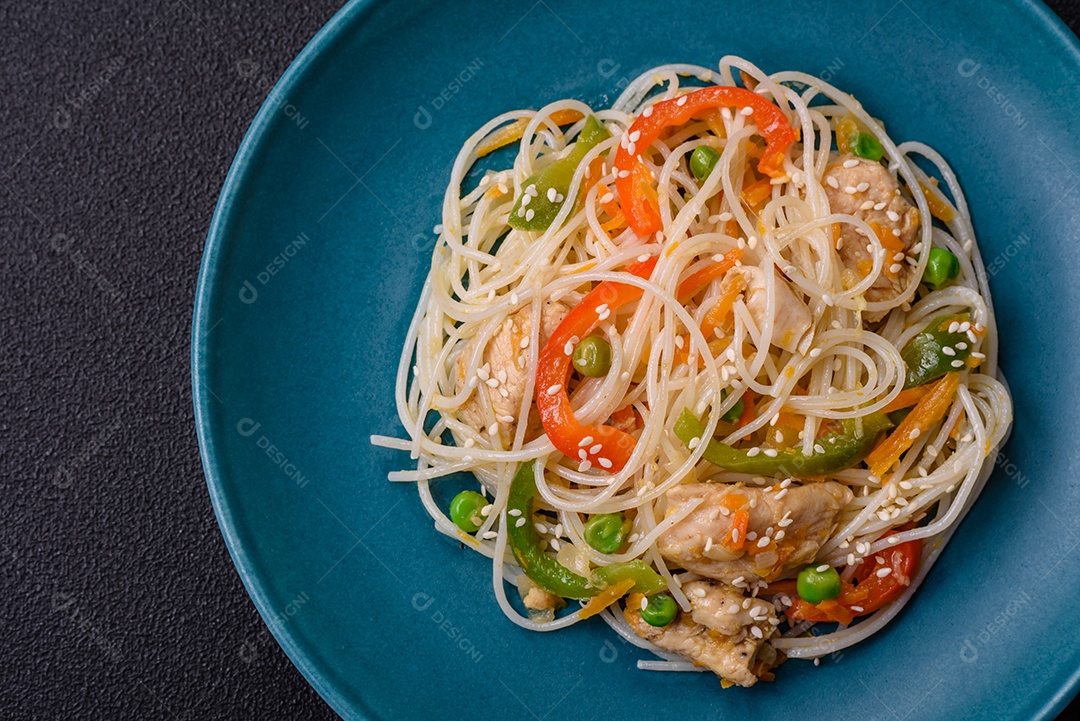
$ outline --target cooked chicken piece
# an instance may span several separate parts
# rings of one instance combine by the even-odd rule
[[[526,306],[507,317],[484,350],[481,366],[486,368],[487,378],[480,381],[485,384],[492,414],[498,424],[499,436],[505,447],[512,443],[528,376],[525,366],[528,351],[522,347],[523,340],[532,337],[532,306]],[[478,388],[458,410],[458,416],[461,421],[481,431],[490,423],[488,414],[482,406],[482,393]],[[545,301],[542,306],[540,336],[541,344],[545,343],[569,311],[569,307],[557,301]],[[460,357],[456,366],[456,388],[459,393],[466,385],[465,364],[473,348],[471,344]]]
[[[695,483],[679,485],[667,493],[670,514],[691,501],[704,499],[696,509],[661,535],[657,542],[662,557],[670,563],[711,578],[732,582],[742,577],[747,583],[759,580],[770,581],[814,560],[821,546],[834,530],[839,512],[854,497],[848,488],[836,482],[827,481],[781,488],[777,485],[768,489],[747,487],[731,484]],[[733,518],[740,509],[749,513],[746,538],[732,543]],[[733,511],[723,504],[724,499],[735,494],[743,498],[726,501],[728,505],[740,504]],[[760,546],[762,537],[771,540]],[[740,550],[731,550],[723,541]]]
[[[663,627],[650,626],[640,615],[642,594],[630,594],[624,612],[625,619],[637,634],[661,648],[681,655],[696,664],[708,668],[723,680],[746,687],[754,685],[775,663],[778,654],[767,641],[775,631],[776,615],[772,604],[757,598],[746,599],[735,589],[712,582],[696,581],[685,584],[682,588],[692,607],[691,613],[680,612],[673,622]]]
[[[555,610],[560,608],[566,604],[562,598],[546,591],[535,585],[531,585],[522,601],[526,608],[534,610]]]
[[[812,316],[804,302],[798,298],[784,279],[776,274],[774,284],[775,310],[773,321],[772,343],[785,350],[795,352],[804,340],[808,345],[811,339],[808,332],[812,324]],[[768,316],[767,311],[768,295],[764,270],[753,266],[737,266],[726,273],[720,285],[721,294],[726,294],[734,283],[745,289],[747,309],[759,329],[763,328]]]
[[[918,210],[902,197],[898,183],[884,166],[877,162],[845,154],[827,168],[824,178],[826,195],[829,201],[831,212],[856,216],[869,224],[873,223],[882,228],[882,232],[895,239],[894,248],[902,244],[905,255],[912,248],[920,225]],[[883,270],[865,296],[868,302],[890,301],[911,283],[914,268],[902,259],[897,261],[893,255],[900,251],[895,249],[884,258]],[[849,224],[840,224],[839,229],[838,250],[842,263],[860,279],[868,275],[872,262],[872,255],[867,249],[868,239]],[[889,269],[898,262],[901,267],[898,273]],[[874,207],[862,209],[865,203],[872,203]],[[856,161],[853,167],[843,167],[851,161]]]

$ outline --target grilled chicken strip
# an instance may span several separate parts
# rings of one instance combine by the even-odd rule
[[[691,613],[680,612],[673,622],[663,627],[650,626],[641,616],[642,594],[630,594],[623,616],[636,633],[661,648],[681,655],[696,664],[706,667],[726,682],[746,687],[754,685],[774,664],[778,655],[768,642],[776,627],[776,615],[773,605],[758,598],[745,598],[735,588],[708,581],[693,581],[682,586],[692,606]]]
[[[680,485],[667,493],[670,514],[693,500],[705,499],[696,509],[659,537],[658,546],[662,557],[670,563],[711,578],[738,584],[776,579],[814,560],[822,545],[834,531],[840,510],[852,500],[852,491],[839,483],[827,481],[783,488],[778,485],[765,489],[730,484],[696,483]],[[739,509],[749,513],[746,539],[732,537],[733,521]]]

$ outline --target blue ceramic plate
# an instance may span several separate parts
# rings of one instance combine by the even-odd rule
[[[872,0],[861,3],[751,2],[663,4],[626,0],[580,4],[527,0],[508,3],[352,2],[321,31],[278,83],[245,139],[225,184],[206,246],[193,329],[193,372],[198,431],[210,491],[229,550],[253,600],[290,658],[336,711],[351,718],[671,718],[1045,719],[1061,709],[1077,688],[1080,651],[1069,609],[1080,593],[1080,489],[1076,456],[1080,329],[1080,199],[1077,194],[1080,55],[1075,38],[1040,4]],[[953,164],[968,195],[1001,323],[1002,358],[1016,401],[1015,431],[985,492],[911,604],[885,632],[817,666],[793,661],[779,669],[777,683],[723,691],[711,675],[638,672],[639,653],[598,622],[551,634],[528,634],[503,619],[492,596],[489,562],[434,532],[412,486],[388,484],[385,473],[406,463],[404,455],[370,447],[369,434],[399,434],[391,384],[403,334],[426,273],[446,180],[458,147],[482,122],[501,112],[570,96],[603,106],[638,72],[664,62],[714,63],[727,52],[745,56],[767,71],[798,68],[830,79],[886,121],[893,138],[925,140]]]

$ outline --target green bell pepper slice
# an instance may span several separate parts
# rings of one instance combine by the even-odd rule
[[[509,217],[509,225],[515,229],[541,232],[547,230],[565,203],[570,184],[577,169],[586,154],[599,143],[610,138],[610,132],[594,116],[589,115],[568,154],[550,163],[524,181],[521,195],[517,198]]]
[[[762,451],[750,456],[749,450],[738,449],[711,438],[702,456],[714,465],[727,470],[763,475],[811,476],[831,473],[851,467],[864,458],[872,449],[879,434],[893,425],[884,413],[872,413],[857,419],[843,419],[841,432],[825,435],[816,442],[825,452],[806,456],[800,451],[777,451],[776,456],[768,456]],[[674,425],[674,433],[687,446],[694,438],[703,438],[706,426],[688,409],[684,409]]]
[[[541,549],[540,544],[541,539],[532,522],[533,505],[537,492],[534,473],[534,460],[520,465],[512,480],[507,506],[508,538],[513,555],[528,578],[545,591],[565,598],[584,599],[594,596],[604,588],[627,579],[636,581],[632,591],[648,594],[662,590],[667,587],[664,578],[641,559],[597,568],[592,571],[590,579],[571,571]],[[520,515],[510,515],[513,510],[520,511]],[[517,524],[522,517],[526,523]]]
[[[910,340],[901,351],[901,356],[906,365],[905,388],[916,387],[937,379],[953,371],[963,370],[972,350],[972,344],[966,332],[949,333],[948,328],[954,322],[970,322],[970,315],[966,313],[961,314],[943,315],[932,320],[923,331]],[[947,353],[944,348],[950,348],[953,353]],[[956,344],[962,344],[963,348],[958,348]]]

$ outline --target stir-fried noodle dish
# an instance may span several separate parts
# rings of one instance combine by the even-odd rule
[[[909,601],[982,488],[1012,419],[1011,399],[997,366],[997,331],[985,272],[958,179],[938,153],[920,142],[895,143],[884,124],[850,95],[801,71],[766,74],[742,58],[724,57],[717,71],[689,64],[656,67],[629,84],[610,108],[598,109],[570,99],[497,116],[466,140],[451,170],[430,270],[404,344],[396,385],[396,404],[407,438],[373,437],[374,444],[409,452],[414,462],[389,480],[415,484],[437,530],[491,559],[494,600],[512,622],[535,631],[555,631],[597,616],[626,640],[656,655],[637,664],[646,670],[714,672],[725,686],[752,686],[787,659],[813,659],[863,641],[890,622]],[[440,480],[465,471],[479,482],[445,502],[435,488]],[[499,148],[507,160],[498,171],[473,167]]]

